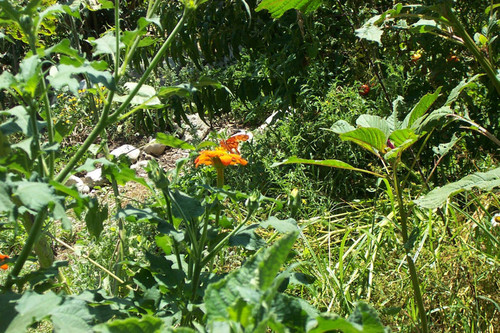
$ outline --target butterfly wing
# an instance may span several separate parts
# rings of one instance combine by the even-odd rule
[[[247,134],[236,134],[225,140],[221,140],[220,145],[225,149],[230,152],[234,152],[238,154],[239,154],[238,145],[239,147],[239,142],[243,141],[247,141],[249,139],[249,135]]]

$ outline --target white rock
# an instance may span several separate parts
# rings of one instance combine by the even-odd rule
[[[210,128],[207,124],[202,121],[198,114],[192,114],[187,116],[189,123],[189,127],[184,134],[184,141],[190,142],[194,139],[199,139],[203,140],[208,134],[210,130]]]
[[[151,155],[158,156],[162,155],[166,148],[166,145],[154,142],[150,142],[143,148],[144,152]]]
[[[108,183],[108,180],[104,177],[102,175],[102,171],[101,167],[87,173],[83,181],[87,186],[91,187],[100,186],[104,185]]]
[[[143,177],[147,175],[147,174],[144,168],[148,165],[148,161],[146,160],[141,160],[143,161],[138,161],[138,162],[130,166],[131,169],[135,171],[138,176]]]
[[[75,185],[77,189],[80,193],[86,194],[90,192],[90,188],[78,177],[73,175],[71,175],[68,179],[65,184],[66,186],[70,186]]]
[[[118,157],[122,155],[127,155],[133,163],[137,161],[139,157],[140,153],[139,149],[131,145],[127,144],[125,144],[113,150],[110,154],[114,156]]]

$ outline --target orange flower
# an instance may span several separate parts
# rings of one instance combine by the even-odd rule
[[[8,259],[10,257],[7,255],[0,254],[0,263],[3,262],[4,259]],[[0,269],[6,270],[8,269],[8,265],[6,264],[4,264],[0,266]]]
[[[197,167],[202,164],[205,165],[214,165],[216,168],[225,167],[229,165],[236,165],[238,164],[245,165],[249,163],[238,154],[231,153],[222,147],[218,147],[214,150],[207,150],[201,151],[199,156],[195,160],[195,166]]]

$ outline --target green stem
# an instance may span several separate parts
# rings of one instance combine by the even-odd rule
[[[19,255],[13,268],[8,277],[4,288],[7,290],[10,289],[13,284],[21,271],[35,244],[39,236],[42,231],[43,223],[46,217],[47,208],[45,208],[37,214],[32,226],[25,244],[22,249]]]
[[[43,97],[44,106],[47,126],[48,143],[50,147],[54,142],[54,130],[52,117],[52,113],[50,108],[50,104],[47,87],[44,78],[42,77]],[[54,176],[54,170],[55,152],[50,150],[49,156],[48,175],[51,180]]]
[[[123,279],[123,272],[122,268],[120,264],[125,258],[127,252],[126,241],[126,231],[124,225],[123,219],[118,217],[118,248],[117,263],[115,269],[115,275]],[[121,206],[121,199],[120,201],[118,186],[116,180],[113,176],[112,181],[112,185],[113,191],[115,198],[116,208],[118,212]],[[113,289],[112,293],[116,295],[118,291],[116,283],[118,281],[114,280]]]
[[[171,33],[160,49],[155,56],[137,84],[135,88],[131,91],[127,98],[120,106],[116,111],[111,114],[109,118],[109,122],[112,123],[116,120],[123,111],[127,108],[131,101],[137,94],[142,86],[146,81],[153,70],[163,58],[163,56],[170,46],[174,38],[183,26],[186,19],[190,11],[186,6],[184,12],[184,13]]]
[[[488,76],[493,84],[498,94],[500,95],[500,80],[497,76],[496,70],[486,56],[482,54],[481,50],[477,46],[474,41],[467,32],[464,27],[455,14],[449,4],[445,3],[442,6],[443,12],[443,16],[447,18],[454,31],[457,35],[463,39],[464,44],[467,48],[474,56]]]
[[[411,250],[408,243],[409,239],[408,235],[407,214],[403,201],[403,195],[400,183],[397,176],[397,165],[398,161],[393,162],[393,180],[397,198],[399,211],[401,222],[401,228],[405,252],[406,252],[406,261],[407,261],[414,294],[414,298],[417,305],[421,323],[421,328],[423,333],[427,333],[428,331],[427,318],[420,289],[420,285],[415,265],[411,256]]]
[[[115,122],[119,116],[128,106],[133,98],[145,82],[152,71],[163,57],[164,53],[166,52],[173,41],[175,35],[179,32],[185,21],[187,15],[190,11],[185,8],[183,15],[172,32],[169,36],[152,61],[139,81],[137,85],[129,95],[128,97],[115,112],[110,115],[109,113],[112,102],[113,101],[114,91],[110,91],[107,100],[100,118],[93,130],[81,146],[56,177],[57,182],[62,182],[69,174],[87,151],[91,145],[97,138],[106,126]]]

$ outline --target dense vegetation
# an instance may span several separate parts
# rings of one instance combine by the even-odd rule
[[[0,304],[2,311],[0,331],[113,332],[270,332],[390,332],[495,332],[500,326],[500,216],[498,152],[500,89],[500,5],[492,0],[415,0],[411,5],[389,1],[280,0],[246,1],[189,0],[177,1],[145,0],[115,1],[0,0]],[[178,161],[151,158],[145,168],[146,177],[138,176],[127,155],[113,156],[110,151],[125,142],[144,147],[151,136],[174,151],[186,151]],[[72,175],[81,176],[100,167],[108,184],[93,187],[88,195],[66,181]],[[187,135],[194,114],[211,127],[207,138],[199,133]],[[232,137],[235,128],[248,130]]]

